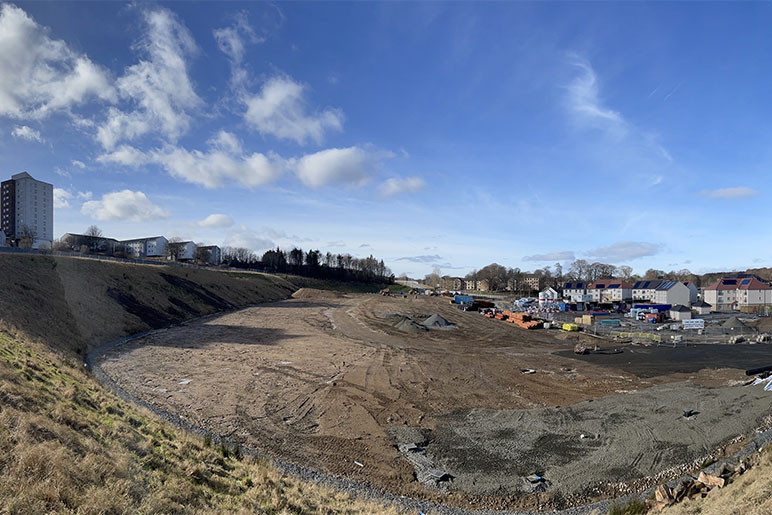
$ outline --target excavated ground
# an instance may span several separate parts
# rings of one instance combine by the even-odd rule
[[[663,367],[663,374],[637,374],[626,362],[636,358],[631,346],[614,363],[588,356],[579,361],[569,351],[580,340],[595,344],[595,338],[551,330],[528,331],[472,312],[462,312],[442,298],[328,294],[305,291],[290,300],[254,307],[160,331],[114,348],[100,359],[103,370],[129,393],[207,429],[288,460],[402,495],[473,508],[538,508],[566,506],[644,486],[644,479],[698,460],[716,448],[753,431],[772,407],[772,392],[738,385],[745,378],[741,370],[722,367],[721,359],[705,359],[704,369],[672,373],[679,368]],[[437,313],[456,326],[453,330],[401,330],[393,327],[408,315],[417,323]],[[524,478],[534,473],[547,479],[533,483]],[[681,415],[686,408],[699,412],[686,420]]]

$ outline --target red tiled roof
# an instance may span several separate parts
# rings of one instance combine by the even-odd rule
[[[738,289],[745,290],[772,290],[772,287],[754,278],[752,278],[748,284],[741,284],[738,287]],[[745,280],[740,280],[741,283]]]
[[[721,279],[709,286],[704,288],[704,290],[739,290],[737,289],[746,290],[770,290],[772,287],[754,278],[749,279]],[[746,280],[750,281],[746,284],[740,284]],[[732,281],[728,284],[726,283]]]

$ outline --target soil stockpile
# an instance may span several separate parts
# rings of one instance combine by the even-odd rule
[[[749,329],[749,327],[735,316],[731,317],[721,324],[721,327],[727,329]]]
[[[427,331],[427,328],[423,325],[416,322],[408,317],[402,317],[398,322],[394,324],[395,328],[403,332],[410,333],[421,333]]]
[[[198,425],[284,459],[381,488],[393,493],[467,507],[524,508],[565,505],[567,497],[551,493],[592,487],[598,476],[613,482],[654,470],[664,471],[683,458],[702,451],[731,432],[733,437],[755,428],[750,414],[759,408],[749,389],[732,390],[749,397],[705,396],[686,380],[709,386],[745,380],[744,370],[710,370],[642,379],[622,369],[620,364],[602,365],[595,361],[616,356],[589,356],[587,361],[576,359],[571,351],[577,339],[556,340],[557,331],[527,330],[471,312],[463,312],[438,297],[397,298],[369,295],[348,295],[329,303],[292,299],[217,316],[151,334],[111,349],[101,360],[104,371],[131,394]],[[432,312],[456,324],[455,331],[426,331],[408,334],[392,326],[396,320],[377,316],[386,313],[401,313],[414,323]],[[546,492],[518,496],[511,490],[524,473],[550,472]],[[685,408],[702,412],[691,420],[695,433],[672,433],[685,441],[680,449],[657,426],[670,427]],[[399,440],[400,428],[414,439],[425,434],[427,449],[409,459],[396,446],[420,442]],[[633,439],[618,471],[600,458],[602,452],[623,453],[625,438]],[[560,408],[622,392],[637,392],[566,409]],[[652,457],[638,440],[650,441],[664,449]],[[435,489],[428,483],[446,473],[456,476]],[[597,473],[579,474],[593,459],[601,463]],[[676,382],[671,390],[646,390],[655,385]],[[561,473],[576,484],[554,484]],[[602,435],[585,442],[581,433]],[[772,402],[772,392],[768,392],[759,402]],[[633,361],[627,347],[622,357]],[[726,421],[718,413],[724,408]]]
[[[450,322],[439,314],[434,314],[429,316],[426,320],[422,322],[422,325],[430,329],[454,329],[455,325]]]

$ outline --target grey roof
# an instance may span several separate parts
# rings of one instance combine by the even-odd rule
[[[712,305],[703,301],[699,301],[697,302],[692,304],[692,307],[712,307]]]
[[[139,238],[123,240],[119,241],[122,243],[128,243],[145,241],[159,239],[159,238],[163,238],[163,236],[155,236],[153,237]]]
[[[666,281],[656,279],[654,280],[644,280],[638,281],[633,285],[633,289],[657,289],[661,284]]]
[[[683,305],[676,305],[671,307],[670,311],[679,312],[691,312],[690,308],[687,307]]]
[[[661,291],[669,290],[670,289],[674,287],[675,285],[680,284],[679,281],[662,281],[661,284],[656,287],[656,290]]]

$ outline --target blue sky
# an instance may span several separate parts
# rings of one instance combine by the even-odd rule
[[[6,177],[23,170],[56,186],[55,235],[82,231],[94,222],[116,239],[163,234],[212,244],[250,247],[259,253],[276,245],[384,258],[394,272],[422,276],[438,265],[444,274],[461,275],[492,262],[528,270],[578,258],[631,265],[639,273],[651,268],[705,271],[767,266],[772,245],[768,238],[772,125],[769,97],[772,5],[745,3],[226,3],[35,3],[0,4],[0,166]]]

